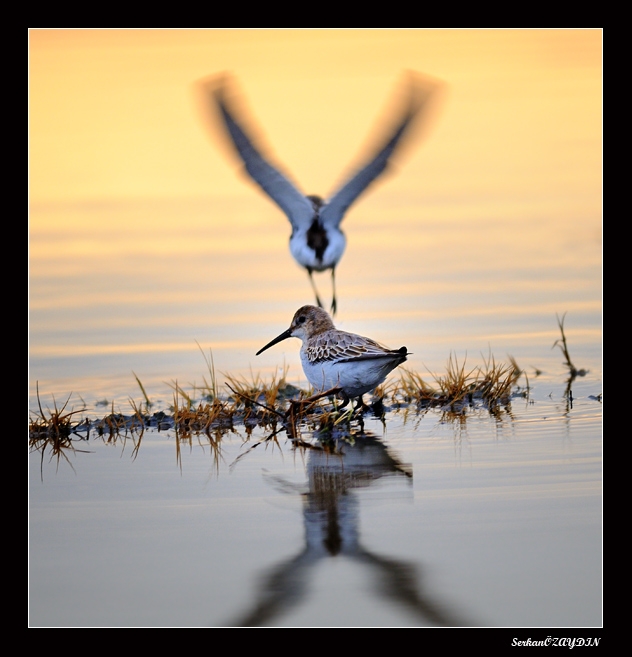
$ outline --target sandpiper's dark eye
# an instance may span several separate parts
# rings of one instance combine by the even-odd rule
[[[306,317],[304,316],[300,316],[297,321],[297,323],[301,324],[305,322],[306,321]]]

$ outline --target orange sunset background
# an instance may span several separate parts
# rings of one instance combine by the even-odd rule
[[[601,30],[29,30],[29,217],[31,380],[52,391],[120,389],[118,378],[136,371],[148,384],[205,372],[197,344],[212,349],[217,367],[237,373],[289,364],[299,380],[298,345],[291,342],[256,359],[253,352],[285,328],[297,306],[313,301],[306,274],[294,263],[288,250],[289,224],[281,212],[237,171],[237,163],[215,134],[212,117],[201,104],[195,81],[227,71],[234,75],[250,115],[277,158],[306,193],[329,194],[349,171],[379,128],[401,86],[405,70],[415,70],[444,82],[432,119],[406,152],[395,173],[381,180],[353,206],[343,224],[349,244],[337,271],[340,328],[369,335],[396,348],[405,343],[414,354],[410,367],[440,368],[450,352],[544,353],[558,336],[555,314],[567,312],[573,344],[601,345],[602,34]],[[316,279],[329,303],[329,275]]]

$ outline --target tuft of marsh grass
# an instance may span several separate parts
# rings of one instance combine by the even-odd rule
[[[576,368],[571,359],[564,330],[564,321],[567,313],[564,313],[561,318],[557,314],[556,317],[561,334],[561,338],[555,341],[552,348],[559,347],[563,354],[565,359],[565,365],[568,367],[572,380],[578,376],[582,377],[587,374],[587,370]]]
[[[389,393],[394,402],[401,400],[406,404],[415,404],[421,407],[444,407],[453,408],[473,404],[478,401],[490,407],[500,403],[508,403],[516,384],[522,373],[514,359],[510,358],[509,364],[497,364],[492,355],[484,362],[484,366],[466,367],[466,358],[460,364],[456,356],[450,355],[444,375],[431,374],[433,382],[428,382],[418,373],[400,367],[400,377]]]
[[[225,374],[227,380],[226,385],[232,393],[230,399],[233,403],[236,411],[241,413],[245,423],[252,421],[261,424],[275,423],[280,415],[287,408],[289,401],[301,395],[301,391],[288,383],[286,379],[289,366],[285,365],[281,372],[276,371],[268,382],[258,374],[252,375],[250,381],[243,377],[237,377]]]
[[[44,411],[40,401],[38,384],[36,382],[36,390],[38,406],[38,412],[31,419],[29,425],[29,449],[41,452],[40,474],[43,479],[43,464],[45,451],[50,451],[51,459],[56,458],[58,466],[61,457],[73,468],[65,451],[83,451],[76,450],[72,442],[72,434],[76,434],[80,438],[82,437],[76,433],[77,423],[72,420],[73,416],[85,409],[65,411],[70,400],[72,392],[59,409],[53,397],[53,410]]]
[[[209,399],[216,399],[219,395],[212,351],[209,347],[209,356],[207,357],[202,348],[196,340],[196,342],[206,363],[210,379],[210,384],[205,377],[203,378],[205,386],[206,394]]]
[[[173,402],[170,415],[160,412],[149,415],[148,408],[151,402],[138,376],[134,374],[145,400],[139,404],[130,398],[132,414],[124,415],[115,411],[113,401],[110,414],[98,420],[73,421],[73,416],[82,411],[65,411],[69,400],[61,407],[45,413],[42,409],[31,422],[29,428],[32,444],[42,439],[53,440],[56,454],[72,432],[84,431],[88,440],[90,432],[110,443],[129,436],[134,439],[136,453],[146,427],[175,429],[178,449],[181,441],[190,441],[193,435],[205,435],[216,445],[223,433],[234,430],[236,424],[242,424],[249,437],[254,427],[268,428],[272,437],[284,429],[292,440],[300,441],[300,426],[323,435],[336,434],[349,429],[352,422],[362,422],[363,411],[370,409],[375,417],[384,419],[385,407],[383,401],[388,397],[394,410],[414,406],[418,409],[440,408],[443,412],[465,414],[465,409],[481,402],[490,411],[499,404],[507,404],[522,372],[513,359],[507,364],[498,364],[491,355],[481,367],[470,367],[451,354],[444,375],[431,374],[431,383],[418,373],[401,367],[399,380],[376,389],[371,407],[340,407],[336,401],[338,388],[311,396],[287,382],[288,365],[275,372],[270,379],[252,373],[250,379],[225,374],[227,393],[219,391],[211,353],[207,361],[211,381],[205,381],[206,395],[199,402],[176,381],[169,384],[173,389]]]
[[[206,444],[210,446],[217,469],[221,456],[221,439],[226,432],[233,429],[233,414],[229,405],[216,397],[210,401],[200,403],[196,406],[192,404],[189,398],[184,406],[179,403],[178,393],[180,389],[177,384],[174,392],[173,415],[173,423],[176,445],[176,459],[181,471],[182,467],[181,451],[183,442],[192,447],[194,434],[199,439],[200,435],[204,434],[208,440]]]
[[[493,406],[501,403],[505,404],[509,401],[512,391],[520,377],[522,373],[515,360],[510,358],[510,364],[497,364],[491,354],[489,358],[485,363],[485,370],[479,369],[479,377],[475,384],[475,394],[480,394],[485,403],[489,406]]]
[[[200,402],[195,406],[188,397],[185,404],[180,403],[179,393],[180,389],[177,385],[174,394],[173,413],[174,429],[182,436],[188,437],[192,434],[204,433],[210,436],[211,432],[220,429],[232,429],[235,413],[231,404],[216,398],[209,402]]]
[[[149,412],[149,408],[153,405],[152,404],[142,383],[138,376],[132,371],[132,373],[134,376],[140,388],[145,400],[145,407],[146,405],[147,412]]]
[[[183,388],[179,385],[177,381],[172,381],[174,382],[167,384],[172,388],[174,392],[174,404],[171,409],[175,411],[176,408],[180,408],[180,405],[176,406],[176,400],[183,399],[189,409],[195,404],[195,397],[190,394]]]
[[[421,404],[436,402],[439,394],[437,390],[424,380],[420,374],[406,368],[401,367],[399,371],[400,378],[395,384],[394,389],[391,389],[390,393],[394,398],[401,397],[406,404],[412,403]]]
[[[446,374],[443,376],[435,376],[435,381],[439,389],[439,398],[444,404],[455,405],[462,401],[467,397],[472,401],[472,396],[475,390],[478,378],[479,368],[474,368],[467,372],[465,368],[466,358],[460,366],[457,357],[450,354],[446,369]]]
[[[74,424],[70,418],[85,409],[73,410],[66,412],[66,408],[70,400],[72,392],[68,397],[60,409],[58,408],[56,401],[53,396],[53,410],[47,409],[47,413],[43,410],[39,394],[38,384],[36,382],[36,392],[39,412],[31,420],[29,428],[29,437],[30,441],[35,441],[52,439],[58,441],[62,441],[70,439],[70,435],[74,432]]]

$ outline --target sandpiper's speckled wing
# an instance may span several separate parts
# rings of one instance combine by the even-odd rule
[[[325,226],[338,226],[350,206],[387,168],[392,157],[415,118],[434,92],[436,88],[436,84],[422,83],[414,77],[411,79],[410,98],[403,116],[397,123],[394,129],[370,161],[343,185],[326,203],[319,213]]]
[[[400,350],[391,350],[368,338],[342,331],[331,330],[310,339],[309,343],[305,348],[305,352],[309,361],[313,364],[326,361],[347,362],[380,358],[387,358],[391,359],[400,358],[402,363],[406,358],[407,353],[404,347]]]
[[[255,146],[253,140],[248,136],[241,123],[237,120],[235,111],[230,107],[226,97],[224,81],[214,89],[213,95],[231,140],[244,165],[248,174],[261,188],[283,211],[287,216],[294,228],[309,227],[314,214],[313,205],[280,170],[268,161]]]

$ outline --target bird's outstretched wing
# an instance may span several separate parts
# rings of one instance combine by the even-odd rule
[[[226,79],[224,76],[213,90],[212,94],[231,140],[249,175],[261,188],[283,211],[287,216],[294,228],[309,226],[313,217],[314,211],[311,201],[297,189],[295,185],[276,167],[271,164],[260,152],[246,132],[242,124],[227,99],[226,92]]]
[[[325,226],[335,226],[339,225],[349,207],[387,168],[396,150],[403,142],[410,127],[439,86],[438,82],[411,75],[409,92],[410,96],[402,117],[396,124],[370,161],[346,182],[327,202],[321,210],[320,215]]]

